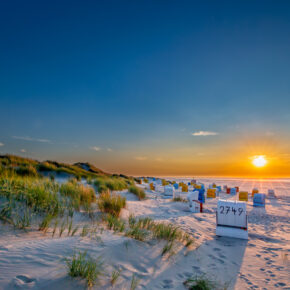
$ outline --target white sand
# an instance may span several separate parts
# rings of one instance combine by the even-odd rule
[[[290,271],[289,256],[290,225],[289,221],[290,197],[290,180],[267,181],[243,180],[216,180],[218,185],[234,185],[246,190],[258,187],[262,190],[269,188],[275,188],[278,199],[266,200],[266,209],[253,208],[251,198],[247,207],[249,218],[249,241],[229,238],[216,237],[215,232],[216,219],[215,214],[217,199],[207,200],[205,206],[205,212],[193,214],[188,211],[187,204],[163,199],[159,193],[148,193],[149,199],[142,201],[137,201],[135,196],[129,193],[122,192],[128,198],[127,208],[121,215],[125,217],[132,213],[136,216],[148,216],[155,220],[168,221],[178,225],[196,238],[195,250],[188,253],[184,247],[175,255],[169,259],[160,257],[164,243],[154,242],[144,243],[107,231],[98,234],[99,238],[82,237],[78,234],[74,237],[66,237],[66,233],[60,238],[56,236],[53,239],[49,233],[14,231],[8,226],[0,224],[0,289],[83,289],[85,282],[67,277],[64,257],[70,257],[75,250],[87,250],[92,257],[102,256],[106,263],[105,273],[100,282],[94,289],[130,289],[130,281],[134,272],[141,280],[138,289],[185,289],[182,282],[192,275],[200,275],[204,274],[222,284],[228,284],[230,289],[290,289],[289,275]],[[121,277],[114,288],[109,285],[110,275],[114,266],[122,269]],[[207,184],[214,181],[213,179],[201,180]],[[84,218],[77,217],[78,222],[85,222]],[[220,197],[229,197],[223,193]]]

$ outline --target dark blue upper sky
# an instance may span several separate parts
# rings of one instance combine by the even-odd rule
[[[259,136],[263,142],[273,144],[278,140],[282,151],[289,145],[290,103],[290,1],[159,1],[0,1],[0,140],[0,152],[22,153],[35,158],[51,158],[71,161],[92,159],[96,164],[111,170],[125,170],[121,165],[125,159],[132,159],[130,173],[143,160],[168,158],[183,148],[191,148],[191,156],[209,152],[212,147],[224,152],[223,144],[229,140]],[[192,136],[193,132],[201,131],[216,132],[214,136]]]

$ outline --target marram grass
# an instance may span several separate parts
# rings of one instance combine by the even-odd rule
[[[101,275],[103,274],[104,268],[103,266],[104,264],[100,257],[94,259],[86,254],[88,253],[86,252],[79,252],[74,254],[72,258],[68,259],[67,260],[66,262],[68,271],[68,275],[74,278],[78,277],[82,278],[86,280],[87,285],[89,288],[94,286]]]
[[[108,213],[114,216],[119,216],[122,208],[125,208],[126,204],[126,198],[116,194],[111,194],[110,192],[106,192],[101,194],[97,200],[97,203],[100,210],[101,211],[105,213]]]

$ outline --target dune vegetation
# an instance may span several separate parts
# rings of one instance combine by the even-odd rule
[[[100,211],[107,213],[113,216],[119,216],[122,208],[124,208],[126,205],[126,198],[121,196],[117,194],[111,194],[108,190],[107,192],[101,193],[97,201]]]
[[[130,190],[128,191],[136,195],[139,199],[140,200],[142,200],[146,198],[146,194],[145,194],[144,190],[134,185],[131,185],[128,190]]]
[[[75,165],[65,165],[54,162],[40,162],[15,156],[0,156],[0,223],[19,231],[34,232],[42,233],[50,238],[55,239],[75,237],[95,239],[99,242],[104,231],[111,234],[117,234],[125,239],[131,239],[146,243],[152,240],[163,242],[160,256],[174,255],[176,245],[188,247],[193,243],[193,238],[176,226],[161,221],[157,222],[147,217],[137,218],[131,215],[127,219],[120,218],[121,210],[126,207],[126,198],[116,191],[126,190],[134,194],[141,200],[147,197],[144,190],[136,186],[134,179],[123,175],[112,175],[105,173],[88,172],[84,175],[83,171],[91,170],[89,164],[81,165],[86,169],[80,168],[81,164]],[[78,251],[70,258],[66,260],[67,272],[69,276],[84,279],[89,288],[95,285],[103,274],[104,266],[100,258],[93,259],[86,252]],[[114,269],[109,278],[111,286],[116,283],[121,273],[120,269]],[[59,171],[70,173],[65,182],[58,182],[56,176]],[[135,289],[140,282],[137,276],[132,276],[131,289]],[[52,175],[43,174],[48,172]]]

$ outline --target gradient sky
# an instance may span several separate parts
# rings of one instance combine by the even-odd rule
[[[290,176],[290,1],[118,1],[11,1],[0,1],[0,152],[17,154],[42,160],[50,159],[68,162],[89,161],[104,170],[136,175],[172,175],[195,176],[199,175],[250,176]],[[250,158],[255,155],[266,155],[269,162],[265,168],[259,169],[252,167]]]

